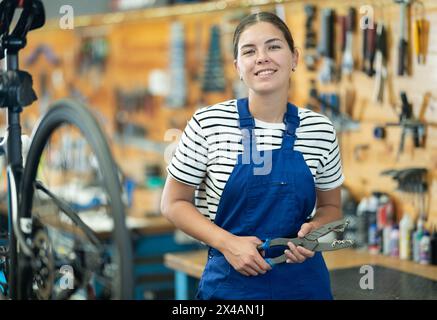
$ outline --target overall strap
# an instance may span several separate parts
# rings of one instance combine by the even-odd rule
[[[298,108],[290,103],[288,103],[287,106],[287,111],[285,115],[284,116],[284,120],[286,127],[286,128],[285,132],[283,136],[282,147],[286,149],[287,150],[291,150],[294,148],[294,144],[297,137],[295,132],[296,132],[297,127],[298,129],[300,123],[300,119],[298,115]]]
[[[253,117],[250,113],[248,105],[248,98],[237,99],[237,107],[239,115],[239,127],[242,132],[242,140],[244,149],[243,152],[248,152],[250,155],[251,149],[251,140],[255,140],[253,131],[255,127],[255,122]],[[256,144],[255,147],[256,149]]]

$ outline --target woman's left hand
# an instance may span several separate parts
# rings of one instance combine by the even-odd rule
[[[313,257],[315,253],[314,252],[303,247],[294,245],[292,242],[288,242],[289,250],[285,250],[285,253],[287,258],[286,263],[300,263],[304,262],[307,258],[309,258]],[[311,222],[309,223],[304,223],[301,227],[300,231],[298,233],[298,237],[301,238],[303,237],[310,232],[315,229],[315,227]]]

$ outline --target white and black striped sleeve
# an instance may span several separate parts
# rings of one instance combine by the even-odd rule
[[[342,170],[341,156],[335,129],[332,127],[333,134],[332,135],[332,141],[331,146],[326,154],[323,159],[322,163],[319,164],[316,174],[316,187],[320,190],[327,191],[335,188],[340,186],[344,181],[344,176]]]
[[[185,184],[198,187],[203,180],[206,174],[208,154],[208,144],[203,133],[203,130],[197,118],[198,110],[189,121],[181,137],[174,155],[167,169],[168,173],[175,179]]]

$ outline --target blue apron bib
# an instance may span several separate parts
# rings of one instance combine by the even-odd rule
[[[215,224],[237,236],[255,236],[261,239],[280,237],[295,237],[303,224],[314,208],[316,199],[315,186],[312,174],[301,153],[293,150],[296,137],[295,131],[300,122],[297,107],[288,103],[284,119],[286,126],[281,148],[258,153],[254,133],[255,123],[248,107],[248,98],[237,100],[239,119],[239,126],[243,136],[243,153],[238,155],[237,162],[223,191],[216,215]],[[329,274],[322,256],[319,252],[302,263],[277,265],[265,274],[256,276],[244,276],[234,269],[217,249],[210,248],[208,252],[208,260],[199,284],[197,299],[204,299],[332,299]],[[287,247],[268,249],[265,257],[280,256]]]

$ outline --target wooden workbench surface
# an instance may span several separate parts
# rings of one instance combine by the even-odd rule
[[[131,215],[132,209],[127,211],[129,217],[127,222],[129,230],[135,234],[146,235],[154,235],[167,233],[171,233],[175,231],[175,226],[164,217],[161,215],[142,215],[137,214],[133,216]],[[109,238],[112,234],[108,231],[104,230],[97,230],[96,232],[100,238],[105,239]],[[0,205],[0,214],[7,215],[7,210]]]
[[[380,255],[373,255],[366,252],[352,249],[341,250],[323,253],[328,269],[336,269],[354,267],[369,264],[375,264],[429,278],[437,281],[437,266],[423,265],[409,261],[401,260],[397,258]],[[177,271],[181,271],[195,278],[200,278],[207,258],[207,250],[199,250],[195,251],[182,253],[169,253],[164,256],[164,262],[166,266]]]
[[[173,224],[168,221],[165,217],[161,216],[146,216],[139,218],[136,217],[136,219],[140,220],[143,224],[137,227],[130,228],[130,229],[143,235],[149,235],[165,233],[174,232],[175,228]]]

